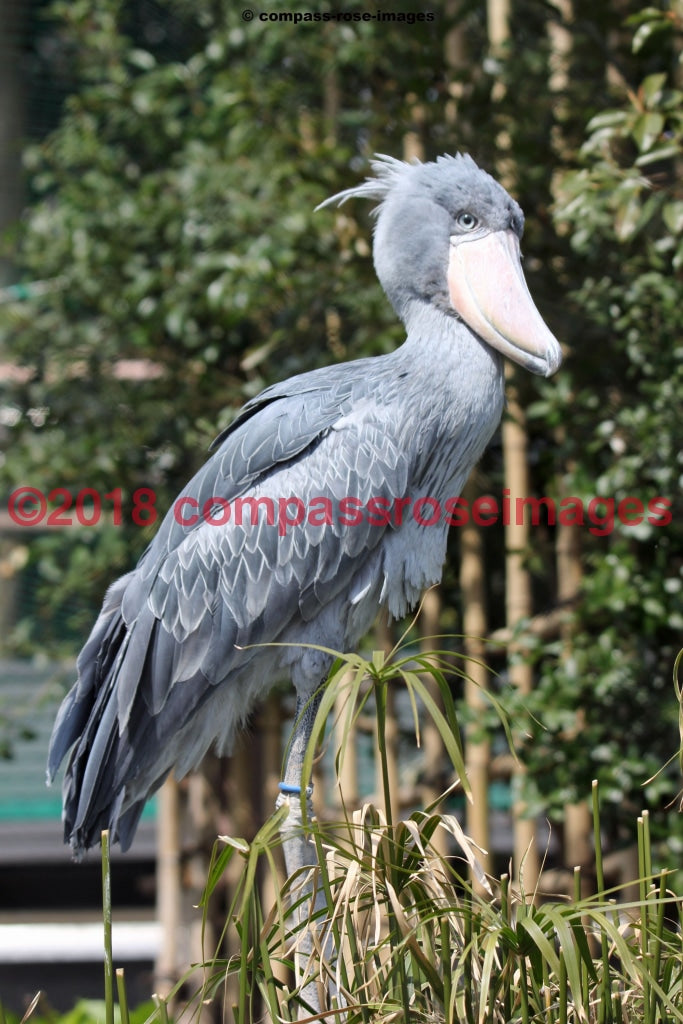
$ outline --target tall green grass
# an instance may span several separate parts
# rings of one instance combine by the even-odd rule
[[[307,831],[318,852],[318,866],[310,871],[309,885],[321,894],[304,922],[291,913],[291,899],[301,899],[301,879],[290,879],[271,907],[262,906],[258,879],[275,869],[273,850],[280,819],[276,815],[252,842],[222,839],[216,847],[203,902],[206,909],[230,861],[240,857],[244,865],[226,923],[240,934],[240,953],[229,959],[211,957],[203,997],[215,995],[230,976],[238,980],[239,1001],[227,1010],[239,1024],[264,1019],[293,1021],[300,1009],[292,965],[304,932],[313,935],[313,953],[307,970],[317,979],[326,1021],[338,1017],[348,1022],[440,1021],[490,1024],[537,1021],[546,1024],[683,1022],[683,900],[667,887],[667,874],[654,875],[647,811],[638,820],[639,900],[619,903],[619,890],[606,890],[603,876],[598,785],[593,786],[596,894],[582,899],[580,872],[575,873],[575,898],[525,893],[506,876],[485,882],[476,851],[455,818],[432,807],[402,819],[392,804],[383,742],[387,688],[400,683],[408,688],[418,740],[421,714],[429,714],[439,730],[456,776],[466,784],[460,734],[448,676],[453,661],[451,652],[432,652],[427,656],[403,655],[399,647],[389,659],[380,653],[367,660],[355,655],[336,662],[319,710],[316,732],[319,740],[340,692],[345,696],[336,765],[341,765],[354,722],[372,695],[376,706],[379,756],[383,765],[383,809],[369,804],[337,823],[308,822]],[[447,832],[453,852],[445,857],[434,837],[440,831]],[[306,757],[305,776],[310,778],[315,750],[313,742]],[[505,729],[507,725],[501,706],[496,705]],[[489,893],[480,896],[482,879]]]
[[[215,844],[201,907],[205,916],[215,899],[224,899],[224,875],[240,864],[217,951],[207,951],[200,989],[182,1006],[173,1001],[180,989],[132,1016],[137,1023],[167,1024],[172,1011],[176,1019],[216,1018],[215,1009],[234,1024],[292,1021],[307,1013],[294,972],[294,952],[301,948],[312,948],[305,971],[317,984],[324,1020],[364,1024],[401,1021],[458,1024],[671,1024],[683,1020],[683,899],[669,888],[667,873],[654,874],[648,813],[638,817],[639,899],[622,903],[619,889],[606,890],[602,864],[599,790],[596,782],[592,792],[596,893],[581,899],[581,874],[576,868],[573,898],[526,892],[508,876],[488,880],[480,869],[477,848],[464,834],[456,817],[439,811],[439,803],[402,818],[392,801],[384,738],[388,687],[401,684],[408,688],[418,743],[423,715],[430,715],[440,733],[456,779],[467,789],[456,709],[451,694],[452,652],[410,655],[399,646],[389,657],[377,652],[369,661],[355,654],[336,661],[322,699],[303,773],[310,780],[316,748],[335,704],[342,717],[336,764],[340,769],[356,720],[374,697],[384,806],[367,804],[335,823],[309,821],[305,833],[317,849],[317,865],[280,886],[276,853],[287,806],[274,813],[251,841],[223,836]],[[77,1020],[130,1023],[124,974],[112,964],[108,835],[102,845],[105,954],[104,1001],[94,1014]],[[268,903],[261,897],[268,874],[275,897]],[[435,836],[446,833],[451,848],[447,857]],[[502,708],[491,695],[505,729],[510,733]],[[229,935],[234,955],[221,953]],[[464,676],[467,663],[456,661],[455,671]],[[16,1024],[0,1009],[0,1024]],[[307,911],[302,915],[291,913],[297,902]],[[229,1006],[224,998],[227,991],[236,993]],[[313,903],[310,888],[320,895]]]

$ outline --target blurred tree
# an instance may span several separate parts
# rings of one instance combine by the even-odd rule
[[[683,635],[683,505],[681,499],[683,436],[680,397],[683,392],[683,313],[680,300],[680,276],[683,265],[683,197],[680,172],[683,147],[683,96],[681,74],[683,11],[680,5],[653,6],[629,19],[634,52],[650,72],[636,85],[628,77],[614,76],[612,105],[591,119],[577,168],[556,178],[556,220],[583,265],[583,284],[573,295],[584,314],[583,330],[574,334],[559,393],[533,409],[546,420],[561,419],[571,407],[571,421],[561,435],[566,465],[565,492],[585,499],[604,495],[595,512],[605,525],[587,522],[581,531],[585,572],[573,618],[571,653],[559,662],[544,660],[532,707],[542,718],[544,730],[534,730],[525,756],[531,767],[537,808],[557,813],[562,803],[587,795],[592,777],[599,778],[615,834],[642,805],[662,809],[679,787],[671,772],[642,788],[677,746],[676,710],[671,681],[672,666]],[[672,852],[681,848],[664,816],[659,815]]]
[[[23,288],[0,307],[0,343],[26,376],[2,388],[5,459],[0,470],[3,490],[27,482],[45,492],[62,487],[73,498],[87,487],[102,496],[122,490],[122,523],[50,531],[29,545],[31,564],[42,582],[39,614],[23,637],[24,651],[65,639],[71,652],[85,636],[107,583],[137,560],[153,528],[132,521],[135,491],[144,486],[154,491],[154,512],[162,514],[204,456],[208,443],[241,403],[270,380],[336,360],[385,351],[403,336],[371,270],[367,210],[351,204],[333,215],[312,213],[324,196],[359,179],[373,151],[400,154],[407,137],[427,157],[463,148],[490,169],[508,165],[508,184],[528,213],[525,273],[547,319],[572,350],[563,372],[548,383],[517,375],[517,395],[527,415],[532,493],[553,496],[559,471],[571,466],[571,489],[579,496],[676,496],[682,436],[673,406],[680,391],[680,312],[673,262],[681,230],[681,199],[671,165],[680,149],[680,97],[673,79],[675,12],[663,1],[633,25],[638,51],[632,54],[622,19],[640,9],[634,0],[615,2],[514,0],[506,50],[491,54],[482,0],[434,2],[415,23],[359,20],[370,9],[360,0],[344,4],[349,20],[302,24],[273,19],[304,6],[292,0],[273,0],[249,22],[226,0],[166,0],[139,4],[117,0],[74,0],[53,7],[52,47],[77,83],[56,129],[24,156],[32,200],[10,254]],[[614,807],[635,800],[641,783],[671,750],[670,668],[680,612],[680,517],[667,526],[620,526],[598,537],[582,526],[586,574],[569,659],[544,643],[538,650],[540,684],[531,701],[545,731],[535,731],[525,754],[536,779],[536,806],[554,810],[588,792],[592,775],[605,778]],[[529,557],[535,611],[555,601],[552,525],[535,528]],[[490,628],[505,622],[502,530],[490,529],[483,538]],[[460,593],[453,558],[445,579],[443,631],[458,631]],[[495,494],[502,488],[501,446],[494,445],[480,466],[478,480]],[[597,119],[576,167],[587,116]],[[586,709],[585,731],[575,730],[577,707]]]

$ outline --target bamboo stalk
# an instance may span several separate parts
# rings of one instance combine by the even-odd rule
[[[430,806],[436,802],[443,791],[436,783],[442,774],[444,748],[439,730],[431,715],[427,715],[421,727],[423,758],[423,773],[425,781],[422,787],[423,805]],[[441,604],[440,592],[436,587],[426,592],[423,598],[420,617],[418,621],[421,636],[420,647],[422,653],[428,654],[435,649],[434,637],[438,635],[440,630]],[[446,830],[438,829],[432,837],[431,846],[436,856],[448,856],[448,842]],[[439,709],[443,707],[438,683],[429,672],[421,674],[423,681],[432,698]]]
[[[485,661],[485,638],[488,629],[483,538],[480,529],[472,522],[463,527],[460,537],[461,544],[460,585],[463,598],[463,618],[464,648],[468,659],[465,695],[466,704],[475,719],[487,709],[483,695],[488,683],[488,670]],[[466,824],[468,833],[481,849],[488,851],[490,847],[489,806],[488,792],[490,779],[490,763],[491,753],[489,739],[481,736],[481,730],[476,722],[466,727],[466,767],[473,800],[466,805]],[[474,499],[474,486],[470,479],[463,493],[468,503]],[[487,872],[491,872],[491,859],[488,852],[482,858],[482,865]],[[475,892],[483,895],[483,888],[472,874],[471,881]]]
[[[515,516],[505,526],[506,566],[506,620],[509,628],[513,628],[523,619],[530,617],[532,612],[531,579],[524,562],[531,538],[528,516],[519,522]],[[527,438],[524,413],[511,380],[509,363],[505,370],[508,381],[508,411],[502,426],[505,481],[512,503],[529,493],[529,475],[527,459]],[[539,873],[539,860],[536,845],[536,821],[525,817],[526,807],[519,795],[526,776],[524,765],[516,764],[513,776],[514,864],[521,883],[527,893],[535,891]],[[523,695],[529,695],[533,687],[533,672],[530,664],[521,658],[521,653],[512,645],[508,651],[511,658],[508,669],[510,683]]]
[[[162,939],[155,968],[155,983],[158,992],[167,993],[177,980],[180,962],[179,938],[181,931],[181,894],[182,888],[180,862],[180,807],[178,783],[172,775],[165,781],[158,794],[157,840],[157,913],[161,928]]]
[[[384,752],[381,758],[376,757],[376,791],[387,793],[385,787],[388,779],[388,799],[391,806],[400,809],[400,778],[398,758],[398,744],[399,732],[395,709],[395,684],[389,682],[385,696],[385,717],[383,727],[383,738]],[[378,619],[375,627],[377,647],[386,654],[392,649],[393,640],[387,614],[383,612]]]

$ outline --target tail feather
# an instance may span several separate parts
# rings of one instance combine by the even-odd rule
[[[181,685],[169,686],[164,700],[154,704],[153,677],[161,672],[167,683],[172,672],[175,643],[148,608],[144,608],[136,620],[127,626],[119,612],[111,609],[101,615],[79,660],[79,678],[59,709],[50,746],[47,774],[52,778],[71,748],[63,784],[63,812],[64,836],[77,859],[99,842],[102,830],[107,828],[125,851],[130,846],[146,800],[162,784],[173,764],[182,761],[183,752],[192,754],[186,771],[195,765],[209,745],[211,733],[184,736],[180,722],[189,727],[195,710],[214,692],[199,669]]]
[[[125,638],[125,624],[113,610],[107,613],[103,611],[78,659],[78,681],[64,699],[56,717],[49,746],[47,773],[49,782],[53,781],[61,763],[71,747],[84,732],[93,710],[103,681],[108,675]]]
[[[73,843],[77,839],[76,847],[93,845],[97,840],[103,827],[115,828],[124,791],[117,792],[114,786],[114,774],[118,741],[118,728],[115,701],[111,700],[111,681],[101,690],[87,725],[72,754],[65,777],[63,809],[65,832],[65,839]]]
[[[78,660],[78,678],[58,712],[48,753],[48,778],[52,780],[64,758],[68,757],[63,786],[63,818],[65,838],[77,858],[97,842],[106,827],[125,849],[130,845],[146,800],[161,784],[173,767],[179,777],[192,769],[219,736],[223,748],[237,724],[248,714],[250,700],[242,699],[231,686],[227,701],[220,684],[229,668],[234,680],[234,664],[229,662],[238,650],[245,668],[253,654],[236,647],[237,627],[229,609],[224,609],[219,624],[210,612],[201,617],[193,632],[179,639],[172,627],[159,618],[134,572],[116,583],[108,592],[100,615]],[[137,608],[130,591],[142,601]]]
[[[109,828],[115,837],[120,816],[125,813],[125,787],[116,784],[117,764],[121,737],[116,694],[121,667],[125,660],[132,634],[121,616],[121,602],[130,575],[116,582],[107,593],[102,610],[77,661],[78,679],[59,709],[51,737],[48,755],[48,782],[53,780],[61,763],[71,750],[63,782],[63,817],[65,842],[70,843],[75,856],[79,859],[85,850],[97,843],[104,828]]]
[[[140,799],[135,803],[118,819],[117,828],[114,839],[119,841],[122,851],[125,852],[129,849],[138,826],[146,801],[145,799]]]

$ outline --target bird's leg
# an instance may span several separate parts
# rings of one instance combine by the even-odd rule
[[[312,785],[308,786],[306,792],[305,815],[302,815],[301,789],[304,758],[311,736],[322,693],[322,688],[316,694],[297,697],[295,726],[277,802],[277,808],[288,803],[289,813],[281,828],[285,864],[288,878],[300,871],[302,878],[293,890],[294,899],[299,903],[295,917],[300,935],[295,954],[296,981],[300,986],[301,1003],[299,1013],[300,1020],[321,1011],[318,983],[315,979],[305,981],[311,972],[311,957],[313,949],[312,930],[317,925],[311,920],[316,910],[325,906],[324,892],[318,886],[314,896],[312,871],[304,871],[317,863],[316,847],[306,836],[306,826],[313,818]]]
[[[303,766],[307,747],[310,741],[316,716],[322,695],[322,689],[311,696],[297,696],[294,729],[285,767],[284,777],[279,786],[280,790],[276,806],[289,805],[289,814],[282,827],[283,844],[286,868],[289,876],[302,867],[316,863],[315,846],[307,840],[304,833],[304,823],[313,819],[312,785],[308,786],[306,792],[306,809],[305,820],[302,815],[301,792]]]

